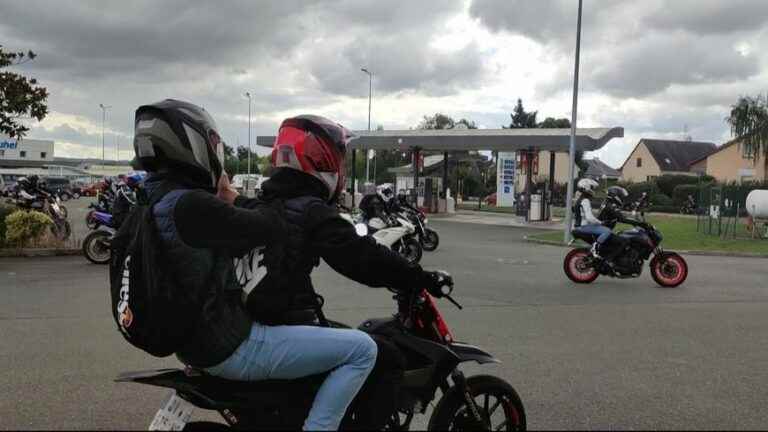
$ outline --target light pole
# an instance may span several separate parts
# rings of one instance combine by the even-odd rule
[[[575,163],[575,136],[577,124],[578,87],[579,81],[580,42],[581,36],[582,12],[582,0],[579,0],[577,24],[576,47],[575,55],[574,76],[571,129],[569,151],[569,180],[567,186],[566,209],[566,217],[564,231],[564,242],[568,243],[572,237],[570,231],[573,216],[572,211],[572,199],[574,191]]]
[[[250,181],[251,167],[251,101],[251,97],[250,92],[246,92],[245,95],[249,100],[248,111],[248,160],[247,167],[248,178]]]
[[[372,92],[372,83],[373,73],[366,68],[361,68],[361,71],[365,73],[369,76],[369,96],[368,119],[368,131],[371,131],[371,114]],[[369,162],[368,151],[365,151],[366,171],[366,183],[370,181],[369,176]]]
[[[104,164],[105,160],[105,126],[106,110],[112,108],[112,106],[104,106],[106,105],[100,103],[99,105],[102,110],[102,161]]]

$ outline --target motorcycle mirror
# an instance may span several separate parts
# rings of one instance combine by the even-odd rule
[[[367,225],[360,223],[359,223],[355,225],[355,229],[358,236],[363,237],[368,235],[368,229]]]

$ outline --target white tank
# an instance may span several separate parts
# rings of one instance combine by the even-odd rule
[[[746,201],[746,209],[750,215],[756,218],[768,219],[768,190],[753,190],[748,195]]]

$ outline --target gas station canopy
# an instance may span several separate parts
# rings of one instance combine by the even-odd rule
[[[355,131],[356,138],[349,143],[350,149],[399,150],[417,149],[423,151],[438,151],[442,152],[476,150],[490,150],[508,152],[531,149],[559,152],[569,152],[570,129],[465,129],[429,130]],[[612,128],[578,128],[576,132],[576,149],[582,151],[592,151],[602,148],[610,139],[624,137],[624,130],[620,127]],[[275,136],[258,136],[257,145],[272,148]]]

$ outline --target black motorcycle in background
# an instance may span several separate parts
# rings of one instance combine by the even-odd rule
[[[393,317],[366,320],[357,329],[389,339],[403,353],[407,363],[398,399],[398,409],[390,417],[386,430],[408,430],[415,414],[425,414],[440,389],[442,396],[432,411],[428,430],[491,430],[517,431],[526,429],[525,411],[519,396],[511,385],[502,379],[488,375],[466,377],[458,367],[463,362],[499,363],[492,355],[474,346],[454,341],[453,336],[430,294],[423,290],[414,290],[409,294],[395,294],[399,310]],[[325,375],[313,376],[296,380],[275,380],[251,382],[236,382],[210,376],[199,370],[164,369],[152,371],[125,373],[118,378],[117,382],[132,382],[173,389],[171,397],[158,412],[150,426],[150,430],[221,430],[225,429],[258,430],[300,430]],[[206,422],[188,422],[194,407],[219,412],[229,425]],[[460,307],[450,296],[454,285],[449,274],[443,273],[443,297]],[[354,425],[354,402],[341,428],[360,429]],[[347,327],[342,324],[329,322],[333,327]]]
[[[601,248],[601,255],[613,258],[607,259],[593,257],[590,248],[574,248],[566,256],[563,264],[565,273],[569,279],[577,283],[586,284],[593,282],[601,275],[619,278],[635,278],[641,275],[645,261],[651,258],[649,265],[652,277],[660,286],[669,288],[676,287],[685,281],[688,275],[688,266],[684,258],[677,253],[665,251],[661,248],[662,234],[656,227],[645,221],[644,211],[649,205],[648,196],[644,194],[632,207],[634,214],[640,216],[636,219],[621,218],[620,222],[634,226],[633,228],[614,234],[609,242]],[[574,239],[579,239],[591,245],[596,242],[597,236],[573,230]]]

